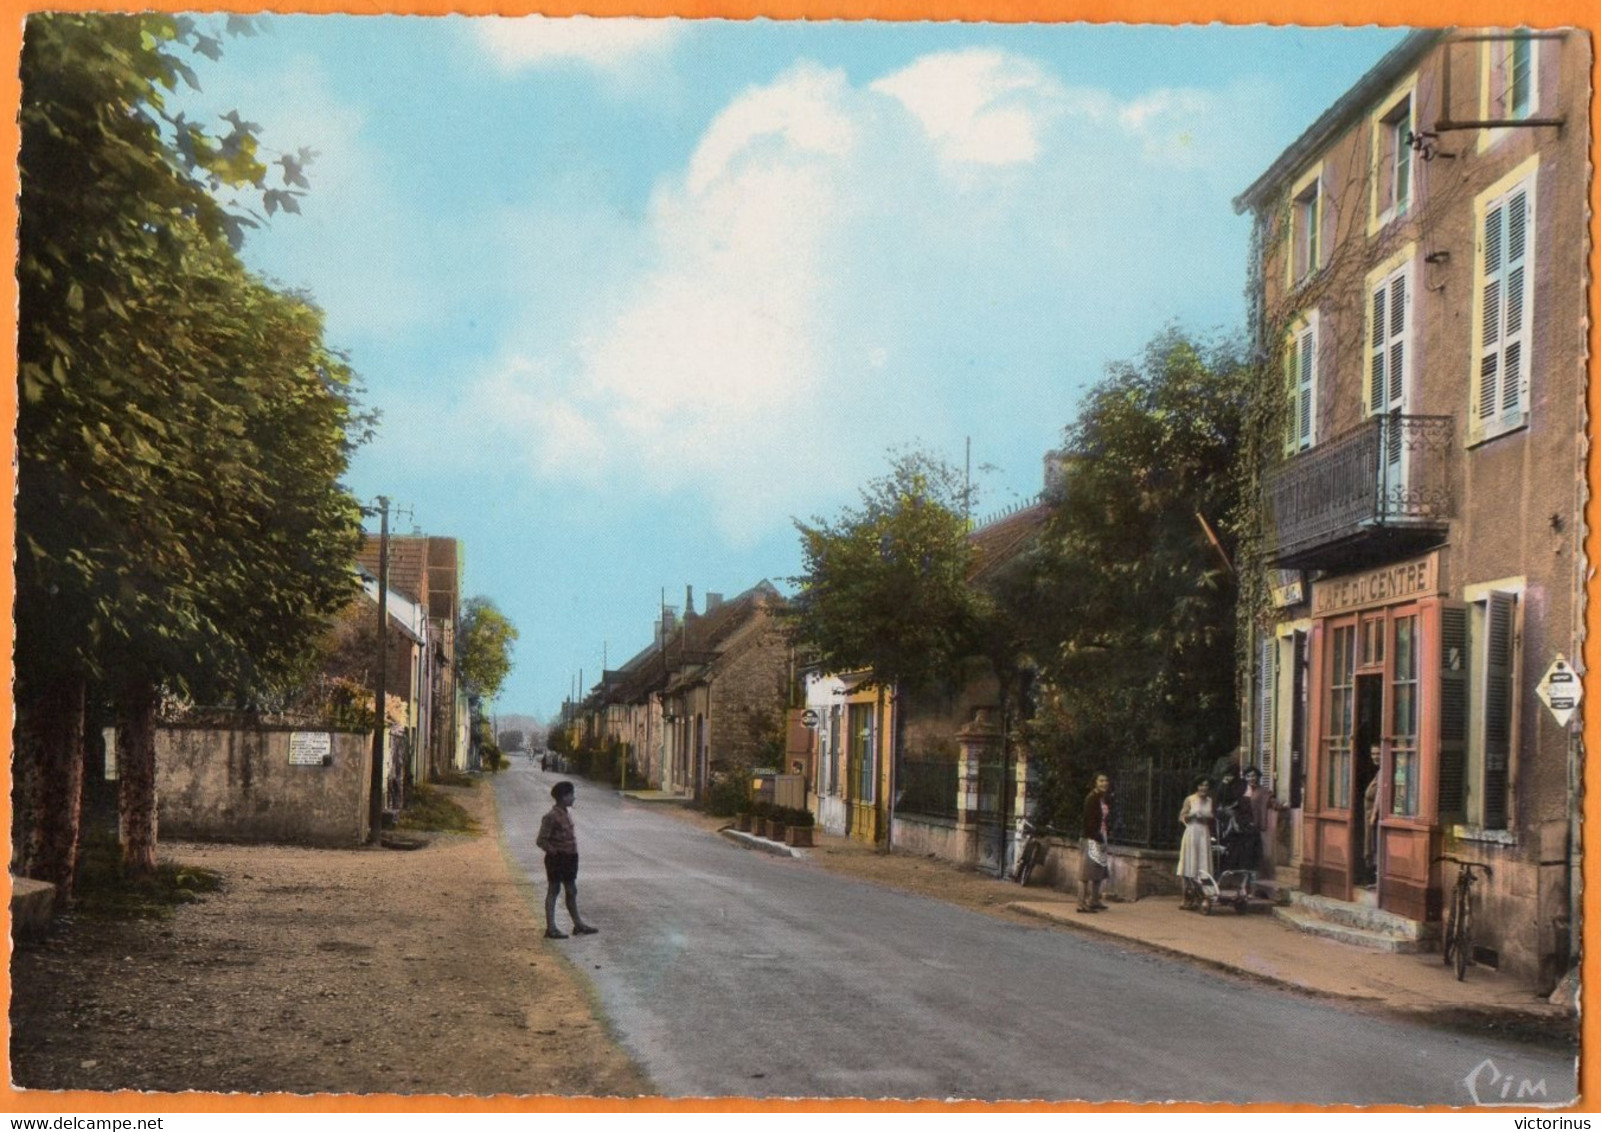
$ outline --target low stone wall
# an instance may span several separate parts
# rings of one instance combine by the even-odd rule
[[[930,855],[965,865],[977,865],[979,860],[976,832],[972,827],[962,828],[952,819],[926,815],[908,815],[896,814],[893,824],[893,847],[914,854]]]
[[[1174,851],[1155,850],[1113,845],[1109,850],[1109,877],[1102,890],[1125,901],[1134,901],[1148,896],[1180,894],[1182,888],[1175,872],[1178,854]],[[1082,851],[1080,842],[1061,839],[1048,839],[1049,850],[1044,866],[1029,883],[1076,892]]]
[[[165,727],[156,732],[158,828],[162,836],[182,839],[282,843],[331,847],[356,846],[366,841],[372,742],[370,734],[262,728],[232,729]]]

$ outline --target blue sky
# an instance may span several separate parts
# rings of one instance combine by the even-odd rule
[[[1042,464],[1085,387],[1171,321],[1200,332],[1241,326],[1248,226],[1230,201],[1402,35],[1394,29],[1338,29],[272,16],[260,36],[227,40],[223,62],[205,65],[190,114],[240,110],[274,151],[317,150],[300,216],[279,216],[247,243],[246,259],[279,282],[309,291],[327,312],[329,340],[348,352],[383,420],[379,438],[358,453],[349,484],[363,500],[385,493],[412,512],[398,526],[463,540],[466,594],[492,597],[522,633],[499,711],[552,714],[582,669],[586,684],[645,646],[665,588],[669,604],[785,579],[800,568],[793,518],[836,514],[900,447],[920,444],[959,465],[970,437],[984,513],[1014,505],[1039,490]]]

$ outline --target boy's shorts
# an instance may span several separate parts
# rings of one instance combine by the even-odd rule
[[[578,870],[578,854],[546,853],[544,860],[547,881],[552,884],[575,884]]]

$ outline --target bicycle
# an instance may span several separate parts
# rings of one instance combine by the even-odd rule
[[[1049,850],[1044,837],[1058,833],[1049,825],[1036,825],[1024,817],[1019,822],[1019,833],[1026,838],[1023,849],[1018,857],[1014,875],[1019,885],[1026,887],[1033,872],[1045,862]]]
[[[1475,869],[1482,870],[1486,879],[1494,875],[1490,866],[1479,862],[1465,861],[1447,854],[1435,858],[1435,863],[1447,861],[1458,865],[1458,873],[1452,891],[1443,940],[1442,954],[1444,965],[1453,966],[1458,980],[1464,980],[1467,968],[1472,962],[1472,912],[1471,889],[1478,879],[1474,874]]]

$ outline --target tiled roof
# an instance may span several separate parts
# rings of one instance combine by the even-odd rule
[[[968,575],[969,582],[979,582],[1019,556],[1030,544],[1042,528],[1050,512],[1050,506],[1043,502],[1036,502],[973,531],[967,536],[975,551],[974,560]]]

